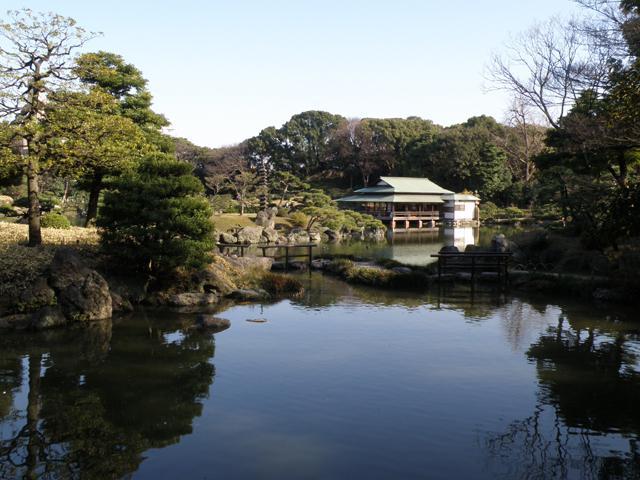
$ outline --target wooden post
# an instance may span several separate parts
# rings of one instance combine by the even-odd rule
[[[438,260],[438,279],[440,284],[441,279],[442,269],[442,264],[444,260],[444,257],[439,257]]]
[[[310,243],[308,246],[308,265],[310,272],[311,270],[313,257],[312,252],[312,246]]]
[[[474,256],[472,256],[472,263],[471,276],[472,284],[475,280],[476,266],[476,257]]]

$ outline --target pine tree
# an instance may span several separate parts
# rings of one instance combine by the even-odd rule
[[[192,168],[189,164],[178,161],[168,154],[155,153],[144,158],[135,172],[126,174],[113,181],[104,197],[104,203],[98,218],[98,225],[102,230],[102,245],[104,250],[123,265],[152,275],[167,274],[179,267],[198,267],[206,263],[213,245],[211,214],[211,208],[202,194],[203,188],[200,182],[191,172]]]

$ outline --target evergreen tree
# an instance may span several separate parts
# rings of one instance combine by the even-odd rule
[[[213,245],[212,235],[211,208],[202,194],[203,187],[196,177],[192,175],[192,166],[176,160],[168,154],[154,153],[144,158],[135,172],[125,174],[113,181],[104,197],[104,203],[98,218],[98,226],[102,228],[102,245],[105,250],[124,265],[154,275],[171,272],[178,267],[198,267],[206,263]]]

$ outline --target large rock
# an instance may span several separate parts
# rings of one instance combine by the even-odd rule
[[[263,271],[265,272],[270,271],[274,260],[270,257],[266,257],[244,256],[246,257],[231,258],[227,259],[230,263],[234,264],[237,268],[244,272],[252,270]]]
[[[230,276],[230,272],[224,270],[225,265],[221,265],[216,263],[212,263],[197,273],[198,289],[205,293],[217,293],[221,295],[225,295],[238,288]]]
[[[214,304],[218,302],[218,296],[212,293],[187,292],[174,295],[169,298],[169,304],[178,307],[186,307],[205,306]]]
[[[13,330],[25,330],[31,327],[32,320],[32,316],[29,314],[11,314],[13,315],[0,316],[0,330],[6,329]]]
[[[217,333],[223,331],[227,329],[231,326],[231,322],[228,319],[220,318],[210,315],[200,314],[196,319],[196,326],[201,329],[205,329],[213,333]]]
[[[267,300],[270,298],[269,294],[265,290],[259,289],[238,289],[228,295],[228,297],[238,301],[253,302]]]
[[[112,310],[114,313],[119,312],[130,312],[134,310],[134,308],[130,300],[111,290],[112,306]]]
[[[322,238],[322,234],[319,232],[310,232],[309,234],[309,238],[311,242],[317,243],[321,242]]]
[[[455,246],[443,246],[439,251],[439,253],[459,253],[459,249]]]
[[[261,226],[265,228],[274,229],[275,227],[275,222],[278,210],[276,207],[272,207],[257,213],[255,221],[256,225]]]
[[[262,242],[261,241],[264,228],[260,226],[251,227],[253,226],[247,226],[238,231],[237,235],[237,239],[239,243],[248,243],[253,244]]]
[[[491,249],[493,252],[504,253],[510,251],[510,246],[509,241],[504,234],[498,234],[493,237],[491,244]]]
[[[103,277],[94,270],[88,267],[77,253],[69,248],[59,248],[54,257],[50,269],[50,279],[49,283],[56,293],[58,304],[66,318],[72,321],[92,321],[110,318],[112,314],[112,300],[108,284]]]
[[[42,307],[48,306],[56,304],[56,298],[54,290],[49,286],[45,277],[38,277],[30,287],[19,295],[18,302],[21,311],[26,312],[34,311]]]
[[[300,228],[293,228],[287,236],[288,243],[295,244],[310,243],[310,238],[309,233],[305,230]]]
[[[14,201],[12,197],[5,195],[0,195],[0,207],[5,206],[10,206],[12,205]]]
[[[342,234],[338,231],[333,230],[329,229],[325,229],[323,233],[327,236],[329,241],[340,241],[342,238]]]
[[[263,232],[262,235],[264,240],[269,243],[273,243],[277,242],[279,238],[279,234],[276,230],[272,228],[266,227]]]
[[[59,307],[49,306],[43,308],[32,315],[31,324],[30,328],[37,330],[42,330],[56,327],[67,324],[69,322]]]
[[[365,240],[377,242],[384,241],[386,234],[385,230],[380,228],[372,228],[368,229],[364,229],[363,236]]]
[[[227,232],[222,232],[219,237],[219,241],[222,243],[227,244],[233,244],[237,243],[238,239],[232,234]]]

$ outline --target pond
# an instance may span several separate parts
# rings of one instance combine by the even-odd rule
[[[496,234],[503,233],[508,237],[522,229],[518,227],[497,227],[443,227],[416,232],[387,232],[386,241],[376,243],[359,241],[334,243],[324,243],[319,245],[317,252],[327,254],[344,254],[377,259],[392,259],[407,265],[423,266],[432,263],[436,260],[430,256],[437,253],[443,246],[455,246],[462,252],[467,245],[474,245],[488,247]]]
[[[143,311],[89,329],[29,334],[5,334],[0,337],[0,478],[163,478],[328,478],[396,479],[401,478],[627,478],[640,476],[638,441],[640,430],[640,326],[628,312],[607,310],[559,299],[524,298],[490,290],[471,290],[465,285],[430,294],[382,291],[351,286],[329,277],[302,274],[307,290],[303,298],[264,305],[236,305],[218,315],[232,321],[231,329],[214,335],[192,329],[195,314]]]

